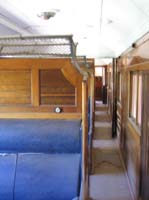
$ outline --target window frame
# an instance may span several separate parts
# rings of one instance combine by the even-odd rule
[[[140,110],[140,114],[142,119],[142,106],[141,109],[139,109],[139,92],[140,93],[142,94],[142,72],[140,71],[130,71],[129,75],[130,79],[129,77],[129,84],[130,82],[129,87],[129,117],[134,124],[136,126],[140,129],[139,130],[141,129],[141,124],[139,124],[139,117],[138,119],[139,113],[138,115],[139,110]],[[137,78],[136,81],[137,86],[136,91],[137,92],[136,97],[136,108],[135,106],[136,111],[134,112],[136,112],[136,116],[134,117],[132,113],[132,100],[133,90],[132,92],[133,88],[133,75],[136,75]],[[140,81],[139,77],[141,76],[141,83]],[[140,83],[141,84],[141,88],[140,85]],[[140,107],[142,105],[141,103]],[[139,90],[140,88],[140,91]]]

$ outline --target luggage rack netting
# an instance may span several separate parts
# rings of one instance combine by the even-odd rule
[[[0,37],[0,56],[3,57],[8,56],[21,57],[31,56],[35,57],[39,56],[52,57],[75,57],[76,55],[76,46],[73,41],[72,36],[73,35],[67,35],[65,36],[24,36]]]

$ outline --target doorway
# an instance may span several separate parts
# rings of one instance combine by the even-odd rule
[[[107,66],[96,66],[95,69],[95,100],[98,101],[102,101],[105,105],[107,102],[107,83],[106,85],[107,81]]]

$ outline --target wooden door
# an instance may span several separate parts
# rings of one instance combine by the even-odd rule
[[[142,128],[141,145],[141,170],[142,174],[141,183],[141,194],[142,200],[149,200],[149,72],[144,72],[143,75],[143,109],[142,124]]]

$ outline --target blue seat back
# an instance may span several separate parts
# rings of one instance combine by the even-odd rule
[[[39,152],[48,153],[81,153],[81,134],[80,132],[81,120],[42,120],[36,119],[38,120],[24,119],[0,119],[0,152],[36,152],[41,153]]]

